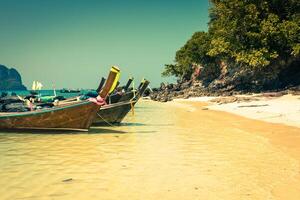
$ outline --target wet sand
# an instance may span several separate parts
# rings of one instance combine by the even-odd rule
[[[277,124],[271,124],[219,111],[205,110],[204,103],[196,102],[172,102],[164,104],[149,101],[145,101],[140,103],[135,111],[135,116],[129,115],[122,126],[118,127],[93,128],[89,134],[28,134],[0,133],[0,199],[220,199],[224,200],[253,199],[300,199],[300,129]]]
[[[241,187],[238,195],[229,196],[225,199],[300,199],[300,129],[296,127],[292,127],[281,124],[275,124],[247,118],[221,111],[206,110],[208,103],[180,101],[172,103],[183,108],[185,104],[185,110],[191,114],[182,116],[184,125],[188,127],[190,122],[194,119],[202,119],[202,121],[194,124],[203,137],[203,133],[201,130],[213,127],[210,131],[216,137],[214,140],[218,140],[217,138],[222,138],[223,142],[217,144],[215,150],[221,152],[226,160],[232,164],[232,169],[223,169],[223,173],[228,175],[228,177],[241,179],[235,182],[236,187]],[[242,190],[247,188],[249,198],[243,197]],[[240,174],[235,177],[229,171],[234,171]],[[226,185],[232,181],[223,183]]]

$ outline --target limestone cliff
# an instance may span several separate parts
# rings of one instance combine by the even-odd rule
[[[0,64],[0,90],[26,90],[26,87],[22,84],[22,80],[20,75],[16,69],[12,68],[9,69],[9,68],[5,66]]]

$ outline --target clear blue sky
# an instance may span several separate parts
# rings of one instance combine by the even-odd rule
[[[65,87],[72,88],[95,88],[101,76],[106,76],[111,65],[118,65],[122,71],[122,82],[125,82],[130,75],[135,76],[138,83],[142,77],[146,77],[152,82],[152,86],[156,86],[162,81],[169,81],[173,79],[163,79],[160,75],[165,64],[174,62],[175,53],[191,36],[196,31],[207,30],[209,0],[105,0],[0,0],[0,64],[16,68],[21,74],[25,85],[29,87],[33,80],[40,80],[47,88],[51,88],[54,82],[57,88]]]

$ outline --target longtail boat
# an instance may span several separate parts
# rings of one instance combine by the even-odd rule
[[[121,88],[123,92],[120,93],[118,92],[114,94],[109,95],[106,101],[109,105],[110,104],[116,103],[122,101],[127,101],[131,99],[135,96],[136,91],[134,89],[130,91],[128,91],[129,87],[133,81],[133,78],[131,77],[126,84],[126,85]],[[144,81],[144,80],[140,83],[142,84]]]
[[[0,129],[31,129],[64,130],[87,131],[96,116],[97,112],[104,103],[107,96],[112,89],[116,85],[116,81],[120,70],[116,67],[112,67],[104,87],[99,93],[99,96],[96,98],[92,98],[87,100],[76,102],[70,102],[64,103],[60,105],[55,105],[50,108],[46,108],[23,112],[5,112],[0,113]]]
[[[135,105],[143,94],[147,88],[149,84],[149,81],[145,80],[143,80],[141,84],[141,86],[137,92],[129,92],[125,93],[125,95],[120,98],[119,101],[114,103],[105,105],[100,108],[95,119],[94,120],[93,125],[100,125],[117,124],[122,122],[122,121],[125,117]]]
[[[97,89],[96,90],[96,91],[98,94],[101,90],[106,80],[103,76],[102,78]]]

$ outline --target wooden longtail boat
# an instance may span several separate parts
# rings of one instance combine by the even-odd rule
[[[106,101],[109,104],[111,104],[123,101],[127,101],[131,99],[135,96],[136,91],[132,90],[130,91],[128,91],[129,87],[133,81],[133,79],[131,76],[125,86],[122,87],[122,91],[126,92],[124,93],[114,93],[116,94],[109,95]],[[142,84],[144,81],[141,82],[141,83]]]
[[[33,111],[13,113],[0,113],[0,129],[49,129],[66,130],[70,130],[87,131],[91,124],[97,111],[101,107],[89,101],[83,101],[85,102],[75,103],[71,104],[62,106],[55,106],[54,108],[50,108]]]
[[[115,82],[116,78],[119,73],[119,69],[115,67],[112,67],[104,87],[99,93],[99,98],[95,99],[87,100],[83,101],[66,103],[49,108],[42,109],[33,111],[9,113],[0,113],[0,129],[27,129],[66,130],[87,131],[96,116],[97,111],[101,108],[101,104],[100,100],[105,99],[108,93],[112,88]],[[103,104],[104,100],[102,100]]]
[[[124,87],[122,89],[126,92],[133,81],[134,80],[133,77],[130,77],[128,81]]]
[[[123,101],[127,101],[133,98],[134,98],[136,91],[128,91],[130,92],[126,92],[122,94],[123,93],[119,93],[108,96],[107,101],[106,99],[107,104],[112,104]]]
[[[103,76],[102,78],[97,89],[96,90],[96,91],[98,94],[101,90],[106,80]]]
[[[132,108],[133,104],[135,104],[135,102],[125,101],[127,102],[120,102],[112,104],[109,104],[102,107],[100,109],[97,113],[97,115],[93,122],[93,125],[99,126],[113,124],[121,123],[122,121]]]
[[[112,124],[121,123],[122,121],[138,101],[143,94],[147,88],[149,84],[149,81],[145,80],[142,84],[140,88],[137,92],[136,94],[128,92],[127,95],[123,96],[118,102],[102,106],[98,112],[96,117],[94,120],[93,125],[105,125]]]

